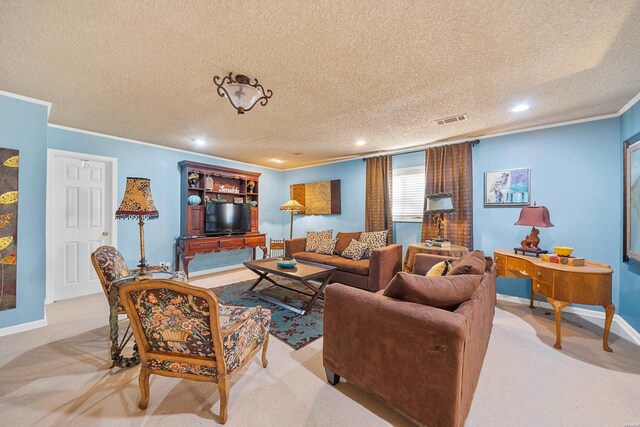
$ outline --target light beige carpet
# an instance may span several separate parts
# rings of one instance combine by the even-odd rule
[[[218,393],[214,384],[152,376],[150,400],[147,411],[138,410],[137,369],[109,369],[108,348],[107,303],[103,294],[47,305],[48,327],[0,338],[0,426],[51,425],[96,426],[103,425],[159,426],[215,425],[218,407]],[[540,309],[531,312],[526,305],[499,302],[490,343],[467,426],[605,426],[616,426],[640,422],[640,348],[615,333],[610,339],[614,354],[601,350],[602,324],[593,324],[568,313],[565,318],[580,325],[564,324],[563,351],[553,349],[554,320]],[[346,382],[333,387],[326,383],[322,363],[322,339],[296,351],[274,338],[269,345],[269,367],[263,370],[257,358],[232,379],[228,426],[342,426],[411,425],[409,421],[382,402]],[[194,280],[194,284],[209,287],[247,279],[253,275],[247,271],[240,270]]]

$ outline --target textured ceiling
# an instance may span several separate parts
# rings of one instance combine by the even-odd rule
[[[49,122],[284,169],[375,152],[614,113],[640,92],[640,2],[634,0],[464,1],[308,1],[150,1],[0,0],[0,89],[54,103]],[[259,106],[240,117],[225,99],[218,97],[211,77],[237,71],[256,78],[275,94],[266,107]],[[440,127],[433,120],[466,112],[470,120]],[[531,109],[518,115],[508,110],[522,100],[531,103]],[[205,137],[205,147],[195,147],[191,138]],[[361,147],[354,144],[359,138],[368,142]]]

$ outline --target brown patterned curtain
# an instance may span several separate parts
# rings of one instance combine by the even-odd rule
[[[384,155],[365,159],[366,163],[366,201],[365,224],[365,231],[376,231],[389,230],[388,237],[389,244],[393,241],[392,195],[392,155]]]
[[[426,150],[426,180],[425,195],[443,193],[451,193],[453,205],[455,212],[444,214],[445,223],[444,236],[454,244],[465,246],[472,250],[473,246],[473,191],[472,168],[472,142],[434,147]],[[422,238],[424,240],[437,235],[436,225],[434,221],[435,215],[425,213],[423,217]]]

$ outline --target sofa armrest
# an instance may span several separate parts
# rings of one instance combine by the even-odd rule
[[[422,253],[418,253],[420,254],[416,254],[413,268],[412,273],[420,275],[425,275],[434,265],[445,260],[458,259],[454,257]]]
[[[285,240],[284,245],[285,246],[284,255],[287,259],[288,258],[292,257],[292,254],[305,251],[306,245],[306,238],[297,238],[293,239],[289,239]]]
[[[370,255],[369,276],[369,290],[375,292],[386,287],[397,272],[401,271],[402,265],[402,245],[394,244],[373,250]]]
[[[332,284],[327,287],[324,312],[323,359],[324,367],[332,373],[344,377],[347,381],[376,395],[418,421],[432,425],[460,426],[460,392],[465,333],[465,319],[462,315],[433,307],[397,300],[340,284]]]

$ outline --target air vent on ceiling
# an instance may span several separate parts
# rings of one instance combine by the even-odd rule
[[[461,121],[468,120],[468,115],[466,114],[461,114],[463,115],[458,115],[441,119],[436,120],[435,122],[439,125],[449,124]]]

